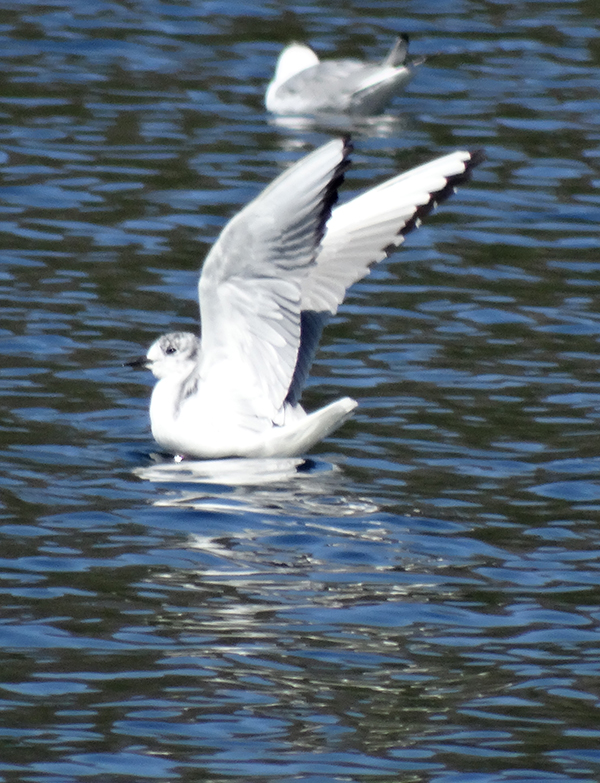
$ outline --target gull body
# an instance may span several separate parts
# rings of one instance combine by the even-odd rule
[[[347,419],[358,404],[347,396],[307,415],[299,401],[325,323],[337,310],[349,286],[368,273],[370,265],[385,258],[437,203],[452,193],[455,186],[466,180],[481,154],[457,151],[387,181],[332,210],[343,175],[349,164],[350,143],[339,138],[322,146],[289,168],[227,224],[204,262],[199,283],[201,337],[188,332],[172,332],[157,339],[139,363],[151,369],[157,380],[150,402],[151,430],[157,442],[171,453],[203,459],[231,457],[293,457],[303,454]]]
[[[379,114],[394,96],[402,90],[413,76],[417,67],[424,59],[408,61],[408,37],[404,35],[398,37],[386,58],[380,63],[370,63],[352,59],[334,59],[321,61],[311,48],[302,43],[293,43],[284,48],[278,59],[274,77],[268,86],[265,98],[266,109],[274,113],[288,115],[322,113],[348,113],[365,116]]]

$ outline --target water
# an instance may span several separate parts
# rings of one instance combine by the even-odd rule
[[[591,2],[369,3],[247,4],[6,0],[0,12],[0,125],[1,471],[0,777],[6,781],[339,781],[462,783],[594,781],[600,773],[599,649],[600,387],[598,365],[600,263],[598,259],[600,124],[597,9]],[[355,418],[313,451],[310,461],[204,467],[156,463],[146,413],[152,378],[121,366],[169,328],[195,328],[197,267],[224,222],[290,162],[345,127],[268,121],[261,99],[280,46],[292,37],[309,41],[324,55],[382,57],[399,31],[410,33],[414,55],[436,53],[381,122],[353,127],[356,151],[345,194],[450,149],[486,147],[488,162],[394,257],[356,287],[324,338],[305,401],[309,409],[348,393],[361,402]]]

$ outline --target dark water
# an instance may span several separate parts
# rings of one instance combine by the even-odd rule
[[[600,40],[596,2],[445,2],[243,3],[65,0],[5,0],[0,11],[1,470],[0,776],[3,781],[352,781],[459,783],[594,781],[600,776],[600,384],[598,373],[600,270]],[[317,448],[302,472],[286,463],[217,466],[211,475],[154,464],[146,409],[152,378],[121,366],[165,330],[195,326],[197,269],[223,223],[287,164],[343,128],[269,122],[261,98],[281,45],[291,38],[310,40],[322,54],[381,57],[398,31],[411,33],[413,54],[435,54],[383,120],[354,128],[356,152],[346,194],[450,149],[486,147],[488,163],[391,259],[357,287],[326,334],[305,401],[310,408],[349,393],[361,402],[355,418]]]

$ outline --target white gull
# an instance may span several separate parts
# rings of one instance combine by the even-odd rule
[[[320,61],[316,53],[305,44],[293,43],[284,48],[279,56],[274,77],[266,90],[265,103],[267,110],[277,114],[291,115],[327,112],[344,113],[366,116],[380,113],[394,96],[402,90],[414,75],[416,67],[423,62],[424,58],[408,61],[408,36],[402,35],[397,38],[390,52],[381,63],[369,63],[354,59],[335,59]]]
[[[145,358],[130,364],[147,366],[158,379],[150,401],[151,430],[157,442],[170,453],[203,459],[234,457],[292,457],[302,455],[344,422],[358,403],[346,396],[308,415],[298,403],[324,326],[344,299],[348,287],[368,273],[370,265],[386,257],[435,205],[451,194],[483,157],[481,152],[456,151],[392,178],[331,210],[349,162],[350,144],[347,139],[336,139],[315,150],[284,172],[226,225],[204,262],[199,283],[201,338],[189,332],[171,332],[154,341]]]

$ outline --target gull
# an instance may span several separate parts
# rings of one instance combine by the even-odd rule
[[[283,49],[278,59],[274,77],[266,90],[265,103],[267,110],[277,114],[291,115],[324,112],[351,113],[357,115],[374,115],[380,113],[386,105],[409,81],[424,58],[408,62],[407,57],[409,40],[407,35],[400,35],[387,56],[381,63],[367,63],[354,59],[336,59],[320,61],[316,53],[308,46],[300,43],[292,43]]]
[[[347,396],[307,414],[299,402],[325,323],[336,313],[350,285],[368,274],[370,265],[387,257],[432,208],[469,177],[471,169],[483,159],[482,152],[456,151],[401,174],[332,209],[349,163],[351,144],[348,138],[331,140],[293,165],[228,222],[207,256],[199,280],[201,336],[182,330],[163,335],[152,344],[144,358],[128,364],[149,368],[157,379],[150,402],[151,433],[162,448],[178,456],[198,459],[290,457],[301,456],[347,420],[358,403]]]

